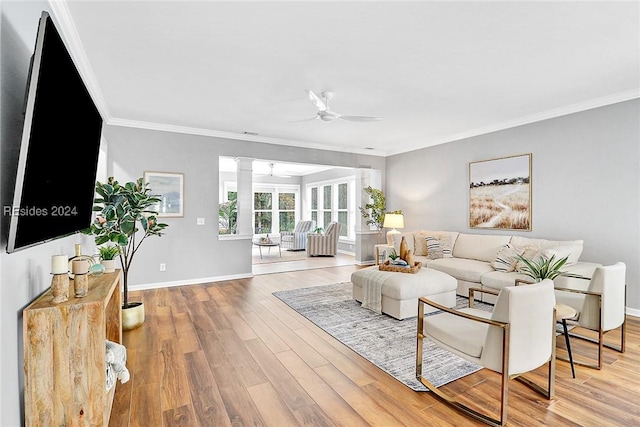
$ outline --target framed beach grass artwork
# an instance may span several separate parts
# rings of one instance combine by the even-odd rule
[[[469,227],[474,228],[501,229],[531,231],[532,218],[531,211],[531,187],[532,157],[530,153],[501,158],[473,162],[469,163]]]

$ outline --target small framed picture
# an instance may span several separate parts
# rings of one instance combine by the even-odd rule
[[[144,171],[144,181],[148,183],[152,195],[160,199],[159,203],[152,208],[158,212],[158,217],[184,217],[184,174],[180,173],[156,172]]]

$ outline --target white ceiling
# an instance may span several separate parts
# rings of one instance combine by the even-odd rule
[[[285,162],[272,160],[254,160],[252,163],[252,170],[254,175],[282,177],[298,177],[312,174],[336,168],[332,166],[296,163]],[[237,172],[237,164],[234,158],[226,157],[219,157],[219,172]]]
[[[55,16],[108,123],[300,146],[379,155],[389,155],[629,99],[640,97],[639,1],[532,2],[384,1],[262,2],[178,1],[68,1],[50,3]],[[304,91],[334,90],[331,109],[343,114],[380,116],[382,121],[359,123],[340,120],[291,122],[315,116],[316,110]]]

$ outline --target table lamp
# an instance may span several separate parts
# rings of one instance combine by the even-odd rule
[[[383,227],[386,228],[391,228],[393,229],[387,232],[387,243],[389,246],[393,246],[393,234],[400,234],[400,231],[396,230],[396,228],[404,228],[404,223],[403,214],[386,213],[384,218]]]

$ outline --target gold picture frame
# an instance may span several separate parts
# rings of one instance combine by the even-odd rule
[[[144,182],[149,184],[152,195],[159,198],[160,202],[153,207],[152,209],[158,212],[157,217],[184,217],[184,174],[179,173],[144,171]]]
[[[531,187],[532,165],[532,153],[518,155],[479,161],[469,163],[469,228],[498,229],[532,231],[532,196]]]

